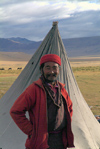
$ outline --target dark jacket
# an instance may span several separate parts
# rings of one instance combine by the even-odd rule
[[[39,79],[31,84],[19,97],[15,102],[10,111],[10,114],[13,119],[17,125],[28,137],[26,141],[25,145],[27,149],[46,149],[49,147],[47,141],[48,143],[48,139],[47,120],[47,104],[46,95],[41,79]],[[65,148],[70,147],[74,147],[73,140],[74,142],[73,135],[71,128],[71,119],[73,111],[72,110],[72,103],[65,89],[63,84],[59,83],[62,89],[61,88],[61,93],[65,100],[65,106],[67,122],[67,127],[63,131],[63,135],[62,135]],[[25,114],[27,110],[29,113],[29,119],[26,118],[26,116]]]

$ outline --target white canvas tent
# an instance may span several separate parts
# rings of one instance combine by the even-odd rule
[[[5,149],[22,149],[26,148],[24,147],[26,136],[19,129],[16,125],[11,118],[9,114],[9,111],[17,97],[24,91],[26,87],[34,81],[38,79],[40,75],[39,67],[39,63],[40,59],[44,54],[51,53],[59,55],[61,58],[62,64],[60,74],[58,80],[66,85],[66,89],[68,92],[73,103],[73,108],[74,114],[73,112],[72,126],[75,142],[75,149],[99,149],[100,147],[100,125],[92,113],[82,95],[79,89],[73,74],[64,46],[59,33],[58,28],[57,22],[54,22],[52,27],[40,46],[30,60],[22,72],[11,87],[7,92],[0,100],[0,148]]]

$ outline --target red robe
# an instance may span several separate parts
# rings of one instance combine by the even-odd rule
[[[47,108],[46,93],[42,84],[41,78],[31,84],[19,97],[15,102],[10,111],[10,114],[13,119],[17,125],[28,137],[26,141],[25,145],[27,149],[45,149],[49,148],[48,143],[47,144],[48,140],[47,121]],[[72,108],[72,103],[69,96],[68,95],[67,91],[65,89],[63,84],[59,82],[60,85],[62,89],[61,88],[61,93],[65,100],[65,106],[67,122],[67,126],[63,131],[63,136],[62,134],[64,146],[65,148],[70,147],[74,147],[74,139],[73,134],[71,128],[71,119],[73,111]],[[26,112],[27,110],[29,114],[29,119],[27,119],[25,114]]]

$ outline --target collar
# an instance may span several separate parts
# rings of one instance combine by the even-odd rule
[[[58,85],[57,84],[53,86],[52,85],[48,83],[48,85],[52,88],[58,88]]]

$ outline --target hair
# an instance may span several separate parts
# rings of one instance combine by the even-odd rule
[[[40,65],[40,70],[42,70],[44,66],[44,63]]]

